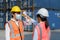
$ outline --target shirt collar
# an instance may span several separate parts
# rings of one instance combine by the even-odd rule
[[[18,21],[17,21],[13,18],[10,19],[16,23],[16,25],[18,25]]]
[[[16,22],[19,22],[17,21],[13,18],[10,19]]]

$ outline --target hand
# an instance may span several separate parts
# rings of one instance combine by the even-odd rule
[[[22,16],[25,17],[26,17],[27,13],[25,10],[22,10]]]
[[[26,18],[27,19],[31,20],[32,19],[28,16],[26,11],[24,9],[23,12],[22,16]]]

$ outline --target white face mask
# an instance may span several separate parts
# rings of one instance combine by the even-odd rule
[[[21,20],[21,16],[22,18],[21,14],[16,14],[16,18],[17,20]]]

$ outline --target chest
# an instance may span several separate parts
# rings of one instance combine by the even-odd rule
[[[19,21],[18,26],[16,22],[11,22],[12,28],[14,31],[22,30],[22,22],[20,22]]]

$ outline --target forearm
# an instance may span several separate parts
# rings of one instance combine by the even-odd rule
[[[37,23],[37,22],[26,14],[24,13],[23,15],[29,25],[30,22],[32,25],[32,22],[35,26]]]
[[[23,21],[24,22],[24,26],[28,26],[33,24],[31,22]]]

